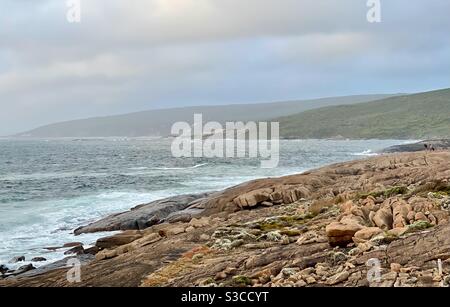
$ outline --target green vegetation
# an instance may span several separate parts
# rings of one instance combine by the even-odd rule
[[[209,278],[204,281],[203,280],[203,285],[207,285],[214,284],[215,282],[214,278],[211,277]]]
[[[398,195],[402,195],[408,193],[408,188],[404,186],[396,186],[383,191],[375,191],[368,193],[357,194],[357,199],[364,199],[370,196],[374,197],[375,198],[382,196],[386,198],[387,198]]]
[[[383,195],[387,198],[398,195],[402,195],[407,193],[408,191],[407,187],[403,186],[397,186],[392,188],[391,188],[385,191]]]
[[[302,225],[311,219],[316,216],[310,212],[303,214],[291,215],[279,216],[268,218],[253,225],[253,228],[266,232],[276,230],[285,231],[287,235],[288,233],[293,234],[289,228]]]
[[[450,89],[441,90],[417,94],[392,97],[373,102],[364,103],[353,105],[334,106],[311,110],[294,115],[278,118],[273,121],[280,121],[280,136],[286,138],[346,138],[359,139],[374,138],[385,139],[389,138],[408,139],[418,139],[450,136]]]
[[[426,221],[418,221],[408,226],[408,230],[407,233],[418,231],[421,231],[432,227],[433,225]]]
[[[232,278],[233,281],[236,286],[248,286],[252,284],[251,279],[249,277],[241,275],[237,275]]]
[[[420,186],[416,187],[414,191],[410,194],[413,195],[417,195],[425,197],[430,193],[436,194],[435,195],[436,198],[444,197],[450,195],[450,185],[449,185],[445,182],[438,180],[432,182],[428,182]]]
[[[52,124],[19,134],[18,136],[45,137],[97,137],[120,136],[132,137],[145,136],[170,136],[173,123],[181,121],[192,123],[195,113],[203,114],[203,121],[217,121],[223,124],[228,121],[266,121],[271,118],[297,114],[304,111],[327,106],[348,105],[373,101],[393,96],[391,95],[360,95],[358,96],[337,97],[309,100],[265,103],[247,104],[238,104],[218,106],[198,106],[178,108],[154,110],[140,112],[121,115],[83,119]]]

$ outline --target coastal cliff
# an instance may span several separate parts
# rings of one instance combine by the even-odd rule
[[[450,270],[450,226],[449,221],[450,199],[450,152],[419,152],[383,155],[368,159],[341,163],[296,175],[251,181],[219,192],[183,197],[171,205],[176,211],[159,210],[157,215],[151,214],[144,205],[129,212],[109,217],[77,230],[78,233],[120,229],[124,232],[97,240],[94,259],[81,267],[81,283],[69,283],[66,278],[67,268],[54,269],[37,275],[10,277],[0,281],[0,286],[295,286],[448,286]],[[374,259],[380,267],[374,272]],[[145,213],[145,218],[140,218],[139,210]]]

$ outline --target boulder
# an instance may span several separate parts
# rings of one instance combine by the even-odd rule
[[[362,217],[353,215],[345,215],[347,216],[343,216],[338,220],[343,224],[357,224],[363,227],[362,225],[366,224],[365,223],[364,219]]]
[[[428,218],[426,216],[423,212],[417,212],[415,215],[415,221],[420,221],[429,222]]]
[[[306,276],[305,280],[307,284],[313,284],[317,282],[315,278],[312,276]]]
[[[315,274],[321,277],[325,277],[329,275],[330,274],[329,271],[330,268],[319,264],[317,264],[315,268]]]
[[[383,232],[384,231],[377,227],[366,227],[356,232],[354,236],[353,241],[356,243],[362,243],[368,241],[377,235]]]
[[[365,214],[364,211],[360,208],[356,206],[355,205],[352,209],[351,214],[359,218],[360,218],[363,222],[365,218]]]
[[[341,283],[347,280],[349,276],[350,275],[348,271],[343,271],[339,273],[338,273],[331,277],[327,280],[327,284],[331,286],[331,285],[335,285],[339,283]]]
[[[80,255],[85,253],[84,249],[82,245],[78,245],[64,252],[64,255],[71,255],[75,254],[76,255]]]
[[[31,259],[31,262],[42,262],[47,261],[47,259],[43,257],[35,257]]]
[[[416,215],[415,211],[411,211],[413,210],[409,211],[407,215],[407,219],[410,224],[414,222],[415,220],[415,213]]]
[[[233,202],[240,208],[250,208],[256,206],[262,202],[270,200],[270,196],[273,191],[271,188],[263,188],[265,189],[260,189],[249,192],[239,196],[234,199]]]
[[[437,220],[435,216],[431,213],[427,216],[427,217],[430,222],[433,226],[436,226],[437,224]]]
[[[408,214],[411,210],[411,206],[404,201],[405,200],[397,199],[392,204],[393,224],[393,228],[400,228],[404,227],[409,224],[407,223],[409,222],[408,218]]]
[[[376,226],[383,230],[387,230],[392,229],[393,219],[392,211],[391,210],[390,206],[382,206],[375,214],[373,217],[373,221]]]
[[[333,222],[326,227],[326,232],[328,239],[330,245],[335,246],[344,246],[344,247],[348,244],[353,242],[353,238],[356,233],[364,227],[356,223],[352,224],[345,224],[338,222]]]
[[[368,216],[369,220],[371,226],[376,226],[374,219],[375,215],[376,215],[376,211],[370,211]]]
[[[352,209],[354,208],[353,200],[352,202],[351,200],[346,202],[341,205],[340,206],[340,212],[344,215],[350,215],[352,213]]]
[[[376,204],[374,199],[373,198],[369,198],[364,202],[363,203],[362,208],[363,212],[369,213],[367,212],[375,212],[379,210],[380,209],[380,205]]]
[[[281,190],[283,202],[285,204],[290,204],[295,202],[303,198],[306,198],[310,196],[310,192],[306,187],[302,186],[295,187],[289,186],[284,186]]]
[[[102,249],[109,249],[130,243],[142,237],[142,234],[138,231],[127,231],[122,233],[111,236],[98,239],[95,245],[99,248]]]
[[[351,215],[357,217],[359,217],[361,222],[363,222],[365,217],[364,210],[363,210],[358,206],[353,203],[351,200],[346,202],[340,206],[340,210],[343,215]]]
[[[402,228],[408,225],[408,222],[402,216],[398,216],[394,218],[393,224],[393,228]]]
[[[375,197],[369,195],[369,196],[362,201],[362,206],[366,207],[372,210],[372,209],[375,205],[376,204],[376,200]]]
[[[29,271],[34,270],[35,268],[32,264],[29,264],[21,266],[16,270],[10,275],[16,276],[14,275],[17,275],[22,274]]]
[[[408,231],[408,227],[406,226],[407,227],[395,228],[388,231],[387,230],[387,234],[388,236],[399,237],[403,235]]]
[[[4,274],[4,273],[8,272],[9,268],[4,265],[0,265],[0,274]]]
[[[445,211],[441,210],[435,210],[437,211],[433,211],[432,214],[437,220],[437,223],[438,225],[442,225],[448,223],[449,219],[449,213]]]
[[[84,253],[87,254],[93,255],[97,254],[100,250],[97,246],[92,246],[92,247],[85,249]]]

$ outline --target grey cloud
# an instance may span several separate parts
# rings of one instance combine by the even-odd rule
[[[0,6],[0,135],[17,132],[50,122],[83,117],[110,114],[168,106],[280,100],[365,93],[418,91],[448,86],[450,41],[448,37],[450,2],[445,0],[415,1],[399,0],[395,1],[381,0],[383,23],[370,25],[366,20],[366,1],[356,0],[137,0],[82,0],[82,24],[68,24],[65,19],[66,9],[65,0],[4,0]]]

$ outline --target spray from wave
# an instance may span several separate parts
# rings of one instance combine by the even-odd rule
[[[380,154],[372,152],[372,150],[368,149],[370,150],[366,150],[362,152],[352,154],[355,156],[376,156]]]
[[[208,163],[202,163],[193,166],[187,167],[160,167],[152,168],[150,169],[157,170],[183,170],[194,169],[202,167],[208,165]]]

